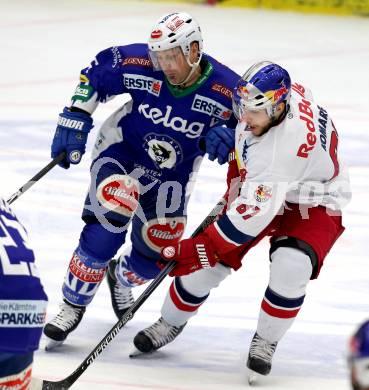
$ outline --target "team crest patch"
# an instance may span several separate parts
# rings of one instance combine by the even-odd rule
[[[165,222],[161,223],[156,219],[151,220],[146,223],[142,226],[142,236],[146,244],[152,249],[157,252],[160,252],[161,249],[168,246],[176,244],[180,239],[184,233],[186,222],[186,217],[174,217],[172,218],[165,218]]]
[[[272,195],[272,191],[271,187],[264,185],[259,185],[257,189],[255,191],[254,196],[257,201],[261,203],[263,203],[269,200],[270,199]]]
[[[173,168],[177,164],[182,161],[183,155],[182,150],[180,146],[176,141],[171,138],[167,136],[151,133],[145,137],[144,141],[144,148],[157,167],[161,169],[164,168]]]

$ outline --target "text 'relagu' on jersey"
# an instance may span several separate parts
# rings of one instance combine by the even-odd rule
[[[12,353],[26,353],[37,349],[45,318],[47,302],[47,297],[41,284],[35,262],[35,256],[29,245],[26,231],[6,202],[0,198],[0,337],[0,351]]]
[[[72,100],[72,105],[92,113],[100,102],[105,102],[117,95],[127,93],[131,95],[131,100],[120,113],[118,120],[118,128],[122,130],[119,135],[115,133],[110,143],[105,139],[96,142],[100,152],[114,142],[123,141],[129,145],[130,153],[129,158],[141,165],[150,169],[165,170],[175,171],[176,175],[188,176],[193,169],[194,158],[205,153],[199,146],[199,140],[206,135],[210,128],[216,125],[226,124],[235,128],[236,122],[232,112],[232,89],[239,77],[236,73],[207,55],[203,56],[201,77],[195,84],[185,89],[169,85],[162,71],[154,71],[148,57],[146,44],[134,44],[110,48],[100,52],[90,66],[82,71],[80,83]]]

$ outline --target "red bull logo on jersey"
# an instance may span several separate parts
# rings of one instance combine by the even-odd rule
[[[301,99],[301,102],[299,102],[298,106],[300,114],[299,118],[305,125],[307,131],[305,138],[306,142],[303,142],[299,147],[296,154],[299,157],[304,158],[308,158],[311,151],[314,150],[316,144],[317,138],[313,111],[311,107],[311,102],[305,99]]]
[[[264,185],[259,185],[256,190],[255,189],[254,196],[255,198],[258,202],[263,203],[267,202],[272,196],[272,191],[271,187]]]

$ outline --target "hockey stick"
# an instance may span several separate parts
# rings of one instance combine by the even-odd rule
[[[51,390],[55,389],[60,390],[64,390],[69,389],[86,370],[116,336],[126,323],[131,320],[136,312],[149,297],[176,265],[176,261],[171,261],[163,268],[157,276],[150,284],[147,289],[143,292],[135,302],[123,316],[110,330],[93,350],[77,368],[74,372],[64,379],[56,382],[52,381],[42,380],[42,386],[38,389],[47,390]],[[214,221],[219,212],[222,210],[225,204],[225,200],[221,199],[210,213],[193,233],[192,238],[198,234]]]
[[[7,203],[10,204],[14,202],[17,199],[32,186],[39,180],[55,166],[61,162],[65,157],[66,156],[66,152],[62,152],[56,157],[33,177],[26,183],[15,193],[7,200]]]

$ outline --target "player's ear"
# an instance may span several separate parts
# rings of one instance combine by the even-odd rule
[[[196,42],[192,42],[190,46],[190,57],[191,63],[193,63],[197,61],[199,57],[199,46],[198,42],[194,41]]]
[[[276,112],[277,116],[278,116],[284,112],[286,106],[284,102],[282,102],[278,104],[276,108]]]

